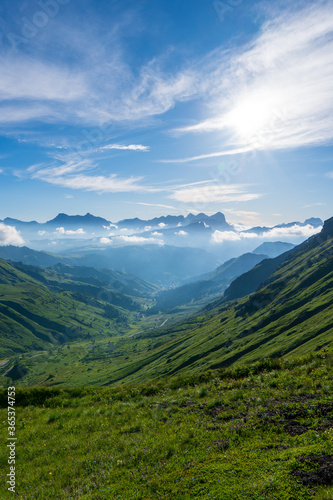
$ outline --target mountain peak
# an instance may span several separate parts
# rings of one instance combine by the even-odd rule
[[[314,227],[318,227],[323,225],[323,221],[319,218],[312,217],[310,218],[309,218],[304,221],[304,225],[310,224],[311,225]]]
[[[323,227],[323,228],[321,232],[323,234],[328,235],[333,237],[333,217],[331,217],[331,218],[325,221]]]
[[[79,224],[80,225],[96,225],[107,225],[111,223],[103,218],[94,216],[90,212],[85,215],[69,215],[65,213],[59,213],[54,219],[47,221],[46,225],[47,224],[55,225],[53,224],[69,225],[67,224],[75,225]]]

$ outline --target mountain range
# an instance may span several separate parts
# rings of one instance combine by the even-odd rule
[[[121,377],[129,381],[145,380],[149,374],[150,379],[178,373],[202,371],[218,368],[236,363],[243,363],[255,361],[265,357],[295,356],[332,346],[333,334],[332,308],[333,304],[333,217],[325,222],[321,233],[313,236],[303,243],[286,253],[269,261],[265,260],[258,264],[252,271],[255,282],[254,290],[248,294],[248,290],[244,290],[243,297],[231,300],[227,290],[222,297],[206,307],[197,315],[174,327],[157,331],[153,334],[146,332],[145,338],[152,336],[161,343],[155,349],[135,359],[122,370]],[[113,374],[108,381],[113,384],[117,379],[117,375]],[[262,271],[268,261],[272,263],[269,270]]]
[[[222,262],[218,257],[200,248],[175,247],[166,245],[150,245],[103,247],[94,247],[86,246],[74,249],[63,254],[56,254],[33,250],[27,247],[18,247],[10,246],[0,246],[0,258],[29,265],[47,267],[60,263],[80,267],[84,266],[99,269],[107,269],[118,270],[125,273],[135,275],[140,278],[158,285],[168,287],[177,285],[188,279],[214,270]]]
[[[333,218],[325,222],[321,231],[296,247],[279,242],[258,246],[255,251],[218,265],[203,251],[155,245],[111,248],[94,254],[81,250],[71,255],[58,255],[39,252],[23,247],[0,246],[0,251],[9,260],[0,260],[0,298],[1,356],[8,356],[33,350],[47,349],[79,339],[86,342],[92,339],[105,339],[120,336],[114,347],[124,354],[103,367],[103,376],[95,374],[103,384],[143,380],[190,371],[198,371],[257,360],[263,357],[277,357],[302,354],[332,345],[333,265]],[[179,288],[160,292],[157,281],[170,281],[170,268],[174,269],[173,281],[176,276],[192,281]],[[143,274],[155,276],[154,285],[118,267],[120,261],[142,269]],[[205,306],[193,315],[182,314],[200,306]],[[199,270],[206,266],[214,268],[207,273]],[[270,259],[268,255],[283,251],[280,255]],[[158,273],[164,275],[162,280],[157,279]],[[185,306],[181,315],[176,311]],[[152,262],[156,264],[154,270],[150,270]],[[267,254],[257,253],[265,249]]]
[[[235,227],[227,222],[224,213],[218,212],[211,216],[201,213],[194,215],[190,213],[186,217],[182,215],[175,216],[171,215],[156,217],[152,219],[144,220],[138,218],[124,219],[117,222],[112,222],[104,218],[95,216],[89,213],[85,215],[68,215],[64,213],[60,213],[54,218],[44,223],[40,223],[36,221],[23,221],[8,217],[0,221],[6,225],[13,226],[20,230],[53,230],[58,227],[62,227],[68,230],[89,229],[101,230],[111,228],[129,229],[132,231],[143,231],[158,227],[161,231],[165,228],[186,227],[201,227],[197,225],[200,224],[204,227],[209,227],[215,230],[228,231],[234,231]],[[318,218],[309,218],[302,223],[297,221],[288,223],[279,224],[272,227],[257,227],[245,229],[244,232],[248,231],[261,233],[273,228],[287,228],[296,225],[302,227],[309,225],[317,228],[323,224],[322,220]]]

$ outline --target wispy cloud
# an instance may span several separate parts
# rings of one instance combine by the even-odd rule
[[[321,206],[325,206],[327,204],[320,202],[316,202],[318,203],[314,203],[306,205],[300,208],[306,209],[304,208],[309,208]]]
[[[158,189],[143,185],[138,183],[142,180],[142,177],[119,178],[116,174],[107,177],[102,175],[92,176],[81,174],[73,176],[39,177],[40,179],[52,184],[67,188],[84,190],[87,191],[95,191],[100,193],[140,192],[156,192]]]
[[[142,184],[143,177],[120,178],[117,174],[112,174],[108,176],[102,175],[87,175],[86,171],[90,172],[96,168],[96,164],[92,160],[87,159],[83,160],[70,160],[65,163],[58,165],[46,166],[43,164],[32,165],[27,169],[25,174],[33,178],[55,185],[72,189],[78,189],[86,191],[95,191],[100,193],[141,192],[157,192],[161,189]],[[21,175],[19,172],[17,175]]]
[[[110,150],[125,150],[138,151],[147,152],[151,149],[147,146],[139,145],[131,144],[133,145],[113,144],[108,144],[110,145],[103,146],[93,151],[96,152],[100,152]]]
[[[247,192],[247,187],[243,185],[230,184],[230,185],[208,184],[195,187],[184,188],[176,189],[169,197],[183,203],[193,203],[226,202],[244,202],[254,200],[260,197],[260,194]]]
[[[176,160],[185,162],[229,154],[238,154],[247,149],[271,149],[292,148],[304,146],[330,144],[333,138],[333,104],[332,97],[333,61],[331,55],[333,51],[333,4],[322,0],[300,10],[284,10],[283,14],[268,20],[262,28],[260,35],[248,46],[222,53],[220,57],[218,52],[211,56],[213,69],[206,79],[211,82],[210,105],[212,112],[210,117],[196,124],[178,129],[177,132],[210,132],[219,131],[224,132],[226,143],[235,145],[229,150]]]
[[[189,157],[178,159],[163,160],[159,160],[160,163],[187,163],[198,160],[213,158],[233,155],[246,153],[251,151],[254,149],[252,145],[247,147],[237,148],[210,153]]]
[[[127,201],[123,203],[129,204],[133,204],[136,205],[152,207],[160,208],[164,208],[177,211],[180,210],[176,207],[170,205],[158,204],[142,202],[127,202]]]
[[[246,221],[250,223],[251,222],[258,221],[258,219],[261,215],[260,213],[253,211],[240,210],[230,209],[227,208],[223,211],[231,214],[246,220]]]
[[[41,51],[29,57],[3,50],[0,60],[2,69],[0,77],[0,124],[21,123],[36,120],[54,123],[96,124],[138,122],[162,115],[180,103],[199,99],[208,104],[207,118],[199,123],[178,129],[178,132],[203,132],[224,131],[227,136],[224,144],[230,145],[220,151],[193,156],[193,160],[239,153],[252,148],[285,148],[327,143],[332,140],[333,121],[331,84],[333,76],[333,63],[331,55],[333,51],[333,5],[329,2],[319,1],[300,9],[284,9],[283,14],[268,20],[252,43],[233,49],[220,48],[197,60],[193,58],[186,63],[174,65],[174,71],[170,73],[170,65],[164,64],[167,58],[165,54],[144,63],[134,72],[126,61],[120,30],[112,29],[112,33],[102,39],[98,33],[98,21],[96,27],[89,25],[90,41],[87,46],[84,39],[85,33],[80,22],[75,25],[71,18],[71,28],[57,26],[57,44],[69,53],[74,64],[56,61],[52,62]],[[147,146],[111,144],[103,149],[128,149],[147,152]],[[50,29],[50,34],[44,33],[45,47],[52,47],[54,34]],[[134,17],[127,27],[133,28],[135,21]],[[192,161],[189,157],[182,161]]]

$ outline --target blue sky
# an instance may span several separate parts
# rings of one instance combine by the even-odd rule
[[[232,0],[225,1],[133,0],[112,1],[94,0],[2,0],[0,8],[0,109],[0,216],[42,221],[53,218],[57,213],[82,214],[90,212],[113,221],[131,217],[149,218],[161,215],[222,211],[232,223],[275,225],[283,221],[304,220],[311,216],[326,218],[332,217],[333,157],[333,90],[333,7],[332,2],[284,2]]]

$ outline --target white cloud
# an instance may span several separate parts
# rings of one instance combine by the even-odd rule
[[[260,213],[253,211],[240,210],[230,209],[224,209],[224,212],[226,212],[236,216],[242,219],[242,221],[246,221],[246,222],[254,224],[255,223],[259,224],[259,218],[261,215]],[[234,226],[235,228],[235,223]]]
[[[188,163],[193,161],[212,158],[226,156],[230,156],[232,155],[245,153],[249,152],[253,150],[253,146],[248,146],[250,147],[237,148],[220,151],[221,152],[208,153],[200,155],[189,157],[178,159],[163,160],[159,160],[160,163]]]
[[[153,244],[164,245],[164,241],[159,239],[153,238],[146,238],[138,236],[127,236],[123,235],[125,236],[119,236],[115,238],[114,239],[114,243],[119,242],[129,244]]]
[[[0,84],[1,107],[0,122],[24,122],[37,119],[54,123],[102,124],[129,121],[141,121],[165,113],[181,102],[202,98],[204,103],[208,102],[207,119],[191,127],[184,127],[181,131],[225,131],[234,140],[226,142],[235,153],[243,148],[284,148],[326,143],[332,141],[332,87],[333,68],[332,53],[333,6],[331,2],[318,1],[299,9],[283,9],[283,15],[273,17],[264,24],[259,35],[244,47],[225,50],[225,46],[215,50],[203,58],[186,62],[174,74],[170,73],[170,60],[165,53],[142,66],[134,75],[124,55],[126,51],[122,46],[122,37],[114,26],[101,42],[99,22],[89,24],[89,45],[85,43],[84,15],[76,24],[72,19],[69,30],[65,22],[62,28],[57,25],[59,50],[63,49],[72,55],[73,64],[50,62],[47,49],[54,43],[54,32],[50,29],[43,32],[43,46],[45,57],[24,57],[4,49],[0,58],[1,69]],[[137,145],[109,144],[104,149],[129,149],[143,152],[147,146]],[[216,153],[209,152],[196,158],[203,158],[212,155],[231,154],[226,149]],[[136,25],[138,20],[133,17],[131,21],[131,31]]]
[[[110,224],[109,226],[104,226],[103,224],[103,228],[107,230],[111,230],[113,228],[118,229],[118,226],[114,224]]]
[[[310,225],[302,226],[296,224],[286,228],[272,228],[262,234],[248,232],[216,231],[212,234],[211,240],[213,243],[234,242],[243,240],[254,239],[274,240],[284,238],[297,238],[301,237],[305,239],[320,232],[321,228],[322,227],[316,228]],[[241,230],[241,226],[234,225],[235,229]],[[245,226],[243,230],[246,230]]]
[[[152,228],[152,226],[145,226],[144,231],[150,231]]]
[[[178,208],[173,206],[161,204],[157,204],[141,202],[135,202],[137,203],[131,202],[126,202],[126,203],[138,205],[147,206],[155,207],[160,208],[165,208],[178,211]]]
[[[316,202],[318,203],[314,203],[307,205],[300,207],[302,208],[310,208],[320,206],[324,206],[327,204],[320,202]]]
[[[57,227],[55,233],[53,233],[59,236],[66,235],[82,235],[87,233],[81,228],[80,228],[76,230],[65,230],[65,228],[63,227]]]
[[[322,228],[321,226],[317,227],[313,227],[312,225],[300,226],[295,224],[291,227],[283,228],[274,228],[263,234],[262,237],[267,238],[272,238],[279,237],[277,238],[286,237],[298,237],[300,236],[305,237],[309,237],[320,232]]]
[[[45,231],[38,231],[38,235],[41,236],[43,236],[48,233]]]
[[[108,46],[107,37],[103,37],[103,44],[99,43],[98,22],[95,29],[90,23],[89,30],[90,34],[88,47],[83,36],[85,30],[71,21],[70,29],[60,35],[58,26],[57,41],[59,48],[71,53],[75,63],[69,64],[52,63],[45,57],[38,60],[13,54],[13,51],[3,52],[0,62],[2,69],[0,80],[0,106],[2,100],[0,123],[17,122],[39,119],[48,122],[58,122],[85,123],[101,125],[110,122],[139,121],[164,113],[172,108],[177,102],[189,99],[197,94],[197,75],[192,70],[182,69],[175,75],[161,68],[165,55],[155,58],[140,68],[135,76],[123,55],[122,43],[121,39],[113,39],[111,34]],[[147,151],[144,146],[133,144],[126,146],[115,144],[113,149],[130,149],[138,151]],[[47,53],[47,42],[54,43],[51,34],[44,32],[45,53]]]
[[[111,239],[106,237],[103,237],[99,239],[100,243],[105,244],[112,244],[112,240]]]
[[[24,240],[21,236],[19,231],[14,227],[12,226],[8,226],[2,223],[0,223],[0,245],[3,246],[10,245],[21,246],[25,244]]]
[[[210,240],[214,243],[222,243],[227,241],[229,242],[240,241],[244,239],[258,238],[258,235],[255,233],[239,233],[231,231],[220,231],[216,230],[212,235]]]
[[[30,176],[34,179],[38,179],[51,184],[67,188],[75,189],[79,189],[87,191],[95,191],[100,193],[107,192],[111,193],[124,192],[153,192],[160,191],[160,189],[140,184],[143,178],[139,177],[121,178],[114,174],[108,176],[100,175],[87,175],[85,172],[95,169],[96,165],[90,160],[70,160],[60,165],[45,166],[40,164],[29,167],[26,172]]]
[[[174,233],[175,235],[186,236],[189,234],[185,231],[181,230],[179,231]]]
[[[162,222],[158,224],[158,227],[162,229],[162,228],[166,227],[166,224]]]
[[[181,189],[176,189],[169,197],[183,203],[196,203],[225,202],[241,202],[250,201],[259,198],[261,194],[249,193],[246,192],[246,186],[233,184],[227,185],[210,184]]]
[[[112,149],[119,150],[125,150],[140,151],[147,152],[151,150],[148,146],[138,145],[132,145],[112,144],[108,144],[110,145],[103,146],[94,151],[99,151],[114,150]]]
[[[152,233],[152,236],[163,236],[163,233],[161,233],[157,231],[156,231]]]

